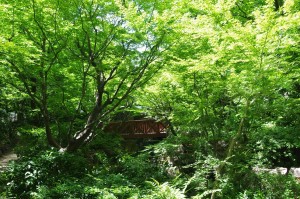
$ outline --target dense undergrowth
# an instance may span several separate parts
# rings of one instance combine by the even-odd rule
[[[225,173],[221,176],[217,173],[217,169],[222,163],[218,157],[213,157],[207,149],[213,145],[208,142],[201,142],[199,138],[191,143],[185,143],[184,138],[177,136],[172,136],[156,144],[146,146],[142,150],[131,152],[126,151],[121,139],[110,137],[111,142],[106,142],[104,138],[100,138],[90,145],[75,153],[61,153],[56,150],[33,146],[28,148],[21,147],[14,149],[21,157],[16,161],[11,163],[6,171],[0,174],[1,198],[102,198],[107,199],[122,198],[144,198],[151,199],[210,198],[213,192],[216,198],[296,198],[300,192],[300,186],[292,176],[283,176],[271,174],[257,174],[252,171],[250,158],[240,160],[236,157],[234,161],[239,164],[231,165],[228,160]],[[110,153],[104,153],[106,146],[114,150]],[[37,138],[35,144],[39,143]]]

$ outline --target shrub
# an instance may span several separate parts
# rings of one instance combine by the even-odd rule
[[[119,161],[120,167],[118,168],[120,172],[133,182],[140,184],[142,184],[145,180],[149,180],[153,178],[160,180],[165,180],[168,176],[164,169],[162,165],[158,164],[155,160],[155,158],[150,156],[151,155],[147,153],[143,153],[136,156],[125,155],[121,157]]]
[[[38,187],[45,186],[52,186],[58,182],[62,181],[66,178],[71,178],[75,176],[78,178],[82,177],[88,168],[88,163],[83,157],[70,154],[65,154],[54,151],[48,150],[41,153],[33,157],[25,156],[14,162],[8,167],[7,174],[7,191],[18,198],[29,198],[30,194],[35,191]]]
[[[152,187],[152,192],[148,195],[144,196],[145,199],[184,199],[186,198],[183,192],[183,191],[180,190],[171,186],[166,182],[162,184],[160,184],[155,180],[152,182],[148,182]]]

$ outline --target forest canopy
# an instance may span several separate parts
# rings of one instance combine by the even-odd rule
[[[75,161],[74,171],[80,176],[93,175],[97,185],[91,185],[88,178],[76,185],[67,180],[59,184],[54,183],[58,175],[48,171],[40,171],[54,178],[43,185],[43,175],[35,178],[31,185],[21,174],[26,168],[18,167],[20,171],[4,178],[11,185],[2,193],[31,196],[36,195],[51,197],[62,186],[73,194],[71,187],[82,186],[90,195],[94,189],[95,198],[104,190],[120,198],[165,198],[204,198],[294,198],[300,191],[299,185],[290,178],[283,179],[289,186],[276,190],[275,184],[280,182],[282,176],[262,176],[254,173],[252,168],[259,167],[265,168],[286,167],[288,173],[291,167],[300,167],[300,0],[197,0],[193,1],[155,0],[144,1],[140,0],[21,0],[0,0],[0,104],[0,140],[0,146],[16,144],[16,149],[21,157],[19,165],[26,165],[34,157],[36,169],[40,163],[49,169],[54,165],[61,168],[68,180],[75,176],[67,171],[65,163]],[[136,118],[150,118],[163,123],[168,127],[168,137],[152,145],[151,140],[133,141],[134,145],[142,147],[133,153],[123,147],[129,142],[116,134],[109,134],[103,130],[112,122]],[[129,195],[125,196],[125,190],[120,191],[121,195],[102,184],[99,179],[108,174],[112,184],[121,185],[125,179]],[[19,178],[24,179],[24,187],[13,184]],[[152,178],[150,189],[144,184]],[[96,163],[90,160],[90,155],[97,159]],[[134,189],[135,184],[141,189]],[[153,171],[152,176],[147,171]],[[212,172],[214,177],[208,177]]]

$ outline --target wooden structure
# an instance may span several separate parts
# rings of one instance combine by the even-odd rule
[[[144,120],[135,120],[116,122],[112,122],[107,125],[104,129],[105,132],[115,133],[119,134],[124,138],[128,139],[137,138],[162,138],[167,136],[167,126],[162,123],[163,122],[158,122],[152,119],[146,119]]]

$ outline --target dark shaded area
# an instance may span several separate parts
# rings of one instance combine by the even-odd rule
[[[283,167],[288,169],[287,173],[289,173],[289,171],[291,168],[292,167],[300,167],[300,148],[293,147],[291,148],[286,147],[282,147],[272,151],[270,151],[267,157],[270,161],[272,166],[275,167]]]

